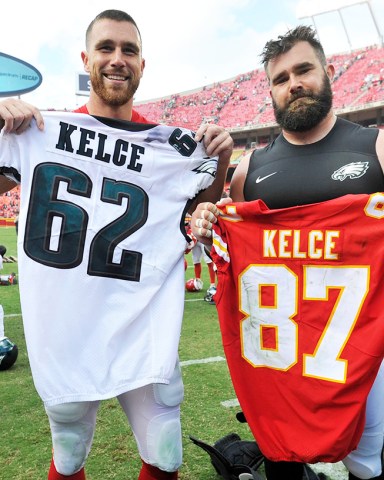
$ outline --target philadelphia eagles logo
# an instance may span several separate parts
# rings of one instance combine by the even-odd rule
[[[366,172],[369,167],[368,162],[354,162],[343,166],[334,172],[331,177],[333,180],[337,180],[344,181],[348,177],[351,179],[356,179],[362,177]]]
[[[207,173],[214,177],[216,176],[217,165],[218,161],[216,159],[212,159],[208,157],[207,156],[207,160],[200,165],[194,169],[192,171],[198,174],[201,173]]]

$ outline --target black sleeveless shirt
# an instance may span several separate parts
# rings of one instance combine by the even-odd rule
[[[244,196],[246,201],[262,199],[269,208],[283,208],[298,205],[315,203],[339,197],[346,194],[371,193],[384,191],[384,175],[376,153],[375,145],[379,130],[375,128],[366,128],[341,118],[337,118],[335,125],[325,138],[315,143],[307,145],[295,145],[288,143],[281,133],[269,146],[252,153],[244,186]]]

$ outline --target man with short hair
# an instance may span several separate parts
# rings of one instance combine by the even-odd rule
[[[4,124],[0,147],[0,191],[7,191],[21,175],[25,200],[20,209],[19,235],[24,237],[23,251],[19,254],[19,263],[39,272],[43,280],[60,278],[60,292],[67,288],[69,295],[53,305],[36,305],[36,299],[30,298],[31,309],[23,313],[32,372],[50,422],[53,446],[53,455],[48,480],[85,480],[84,466],[91,447],[99,404],[102,399],[117,397],[133,430],[142,461],[139,480],[176,480],[182,460],[180,405],[183,399],[183,386],[177,353],[183,305],[184,279],[183,256],[186,240],[181,227],[186,213],[196,199],[217,201],[221,195],[234,142],[227,131],[216,125],[202,125],[195,135],[185,129],[152,124],[133,109],[133,96],[139,85],[145,66],[140,32],[132,17],[120,10],[106,10],[95,17],[86,31],[86,50],[81,53],[85,71],[90,74],[91,88],[89,100],[73,114],[50,113],[43,116],[37,108],[15,99],[0,101],[0,117]],[[43,359],[33,348],[37,334],[48,336]],[[35,163],[32,177],[27,164],[25,176],[22,172],[24,158]],[[31,153],[33,149],[47,157],[46,161]],[[25,303],[31,293],[24,290],[21,296]],[[74,298],[80,290],[84,292],[76,305]]]
[[[236,169],[231,182],[230,195],[232,201],[239,202],[261,199],[271,209],[280,209],[298,205],[313,204],[351,194],[384,192],[384,131],[376,128],[366,128],[337,117],[332,108],[332,92],[331,83],[335,71],[333,65],[327,63],[322,46],[310,26],[298,26],[266,44],[262,54],[262,59],[269,82],[275,116],[282,129],[281,134],[266,147],[253,152],[250,158],[242,160]],[[382,462],[384,411],[382,404],[384,393],[383,367],[381,367],[368,397],[365,428],[357,449],[353,451],[343,460],[349,471],[349,480],[366,479],[383,479]],[[216,222],[219,211],[216,206],[208,203],[199,205],[193,214],[191,224],[193,232],[198,239],[206,243],[211,237],[212,224]],[[303,475],[303,463],[291,461],[287,452],[285,461],[273,461],[266,459],[265,463],[268,480],[301,480]],[[275,399],[271,398],[270,408],[276,408]],[[255,416],[264,414],[255,410]],[[290,419],[286,418],[288,429],[290,425]],[[258,390],[265,385],[255,385]],[[303,375],[303,389],[305,384]]]

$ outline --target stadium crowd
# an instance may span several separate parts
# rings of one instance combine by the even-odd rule
[[[137,103],[135,107],[138,112],[145,117],[159,123],[182,126],[194,130],[203,122],[219,124],[226,128],[240,127],[267,124],[275,121],[269,92],[269,88],[263,69],[259,68],[247,73],[241,74],[232,79],[219,82],[199,88],[191,92],[177,93],[169,97]],[[350,107],[354,107],[384,100],[384,47],[371,46],[351,52],[336,54],[329,57],[329,62],[335,65],[335,77],[332,85],[335,110]],[[18,214],[20,191],[18,187],[0,197],[0,218],[13,218]],[[232,157],[232,161],[240,156],[238,149]],[[249,153],[244,151],[241,155]]]
[[[0,217],[7,218],[15,218],[19,212],[20,194],[20,187],[18,186],[12,190],[0,196]]]
[[[141,114],[153,119],[160,123],[164,123],[183,126],[195,130],[203,121],[218,123],[226,128],[259,125],[274,122],[273,110],[269,93],[269,87],[263,69],[257,69],[229,80],[209,85],[191,92],[179,93],[166,98],[136,104],[136,108]],[[335,64],[336,74],[332,85],[335,109],[339,109],[363,105],[369,102],[383,100],[384,96],[384,47],[371,46],[348,53],[334,55],[329,58],[329,62]]]

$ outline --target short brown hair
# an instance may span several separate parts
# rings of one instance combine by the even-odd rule
[[[296,43],[303,41],[308,42],[314,49],[321,64],[325,66],[327,62],[323,48],[320,42],[316,36],[315,30],[310,26],[301,25],[293,29],[288,30],[286,34],[278,36],[278,40],[271,40],[266,43],[261,54],[262,62],[266,71],[270,61],[275,59],[282,54],[288,52]]]
[[[115,20],[113,21],[123,22],[123,21],[131,23],[135,26],[139,34],[140,39],[141,41],[141,36],[140,31],[136,23],[132,17],[124,11],[112,9],[110,9],[102,12],[97,15],[92,21],[89,25],[86,31],[86,45],[88,48],[88,43],[89,37],[93,27],[96,22],[104,19]]]

